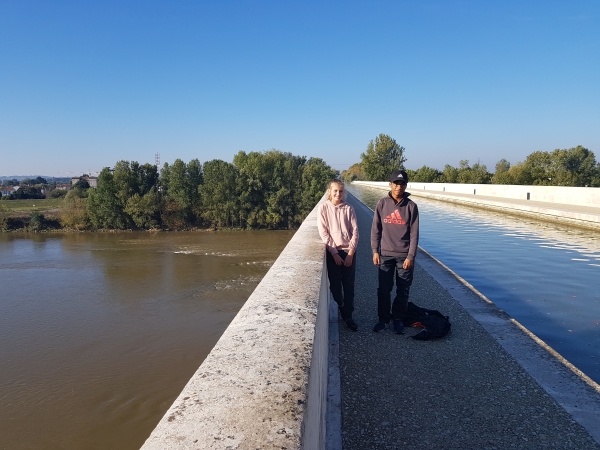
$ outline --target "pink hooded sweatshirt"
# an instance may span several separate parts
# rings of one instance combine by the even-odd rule
[[[339,205],[336,206],[328,200],[319,205],[318,214],[318,229],[322,240],[326,245],[328,251],[333,255],[337,254],[339,249],[356,251],[359,237],[358,225],[354,208],[350,205],[342,201]]]

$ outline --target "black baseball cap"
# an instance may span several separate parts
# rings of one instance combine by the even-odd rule
[[[390,177],[390,182],[397,182],[397,181],[401,182],[408,183],[408,177],[407,173],[403,170],[397,170],[393,172],[392,173]]]

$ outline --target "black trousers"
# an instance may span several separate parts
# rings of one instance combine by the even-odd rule
[[[345,320],[352,317],[354,309],[354,288],[356,260],[356,254],[354,254],[352,263],[350,267],[340,266],[336,265],[335,261],[331,253],[327,251],[326,256],[327,272],[331,291],[334,301],[338,304],[342,318]],[[339,255],[344,261],[347,256],[347,252],[342,250],[338,250]]]
[[[403,319],[406,314],[409,295],[413,279],[414,265],[408,270],[403,269],[403,264],[406,257],[380,256],[380,263],[378,271],[378,278],[379,284],[377,292],[378,298],[378,315],[381,322],[389,323],[390,319]],[[391,293],[394,283],[394,278],[396,283],[396,294],[392,305],[391,303]]]

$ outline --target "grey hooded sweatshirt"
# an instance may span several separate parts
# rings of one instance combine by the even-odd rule
[[[397,204],[389,192],[386,197],[380,199],[375,210],[372,224],[371,235],[371,247],[373,253],[378,253],[383,256],[405,257],[410,260],[415,260],[419,237],[419,220],[418,207],[413,201],[408,198],[410,194],[405,192],[401,200]]]

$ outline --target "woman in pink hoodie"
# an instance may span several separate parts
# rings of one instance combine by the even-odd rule
[[[326,261],[331,293],[339,308],[341,316],[349,329],[356,332],[359,328],[352,318],[354,306],[355,255],[359,237],[356,215],[353,207],[345,202],[345,187],[343,182],[337,178],[329,182],[328,191],[328,200],[319,205],[318,214],[318,229],[321,237],[326,246]]]

